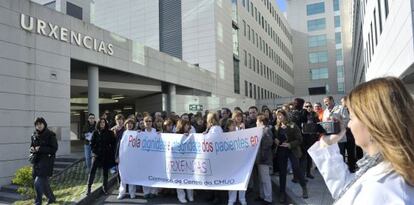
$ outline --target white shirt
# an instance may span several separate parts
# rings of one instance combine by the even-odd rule
[[[152,133],[156,134],[157,132],[155,128],[151,128],[151,131],[147,131],[146,127],[144,130],[145,133]]]
[[[371,205],[387,204],[398,205],[407,204],[414,205],[414,188],[406,183],[403,178],[393,170],[389,162],[382,162],[371,168],[356,181],[335,204],[340,205],[351,204],[360,205],[358,204]],[[329,190],[333,198],[336,199],[341,192],[354,176],[354,174],[350,173],[347,165],[343,162],[343,158],[339,151],[338,145],[334,144],[324,148],[320,147],[320,142],[316,142],[308,151],[322,175]]]
[[[220,134],[224,132],[223,131],[221,127],[217,125],[215,125],[211,127],[210,128],[208,132],[209,133],[216,133]]]

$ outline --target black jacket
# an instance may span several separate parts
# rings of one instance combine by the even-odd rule
[[[31,138],[31,143],[30,147],[36,148],[35,147],[39,146],[39,149],[33,153],[36,156],[33,165],[33,171],[32,173],[33,177],[39,176],[44,177],[48,177],[52,176],[55,157],[55,155],[58,149],[58,145],[57,141],[56,134],[45,127],[43,132],[39,133],[38,131],[34,132]]]
[[[92,137],[91,143],[92,157],[99,162],[99,165],[105,168],[109,168],[115,165],[115,159],[116,139],[112,131],[105,129],[101,131],[95,130]]]

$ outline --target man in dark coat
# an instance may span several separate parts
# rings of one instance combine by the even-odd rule
[[[35,204],[42,204],[42,195],[44,194],[48,199],[48,203],[52,203],[56,201],[55,197],[51,189],[48,178],[52,176],[54,163],[55,155],[57,151],[58,147],[57,141],[55,133],[51,131],[47,128],[47,124],[44,118],[38,116],[34,123],[36,129],[31,138],[30,152],[32,157],[31,156],[31,161],[33,165],[33,170],[32,174],[34,179],[35,179],[34,184],[36,195]]]

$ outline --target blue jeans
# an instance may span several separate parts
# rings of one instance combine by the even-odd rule
[[[53,202],[55,201],[55,197],[51,189],[49,182],[48,177],[44,177],[36,176],[35,180],[34,181],[34,185],[36,194],[35,203],[37,205],[41,205],[42,203],[42,198],[43,194],[48,198],[48,202]]]
[[[84,147],[84,151],[85,159],[86,166],[89,172],[91,169],[91,157],[92,159],[91,147],[90,145],[86,145],[85,143]]]

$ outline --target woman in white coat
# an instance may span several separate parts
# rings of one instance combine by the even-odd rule
[[[340,139],[341,134],[325,136],[311,147],[308,151],[322,175],[334,199],[336,204],[362,204],[366,205],[375,204],[414,204],[414,100],[403,84],[401,80],[391,77],[375,79],[365,83],[361,84],[351,91],[346,101],[350,112],[350,121],[348,125],[354,135],[356,143],[365,151],[365,156],[357,162],[359,169],[354,175],[350,173],[339,152],[337,143]]]

